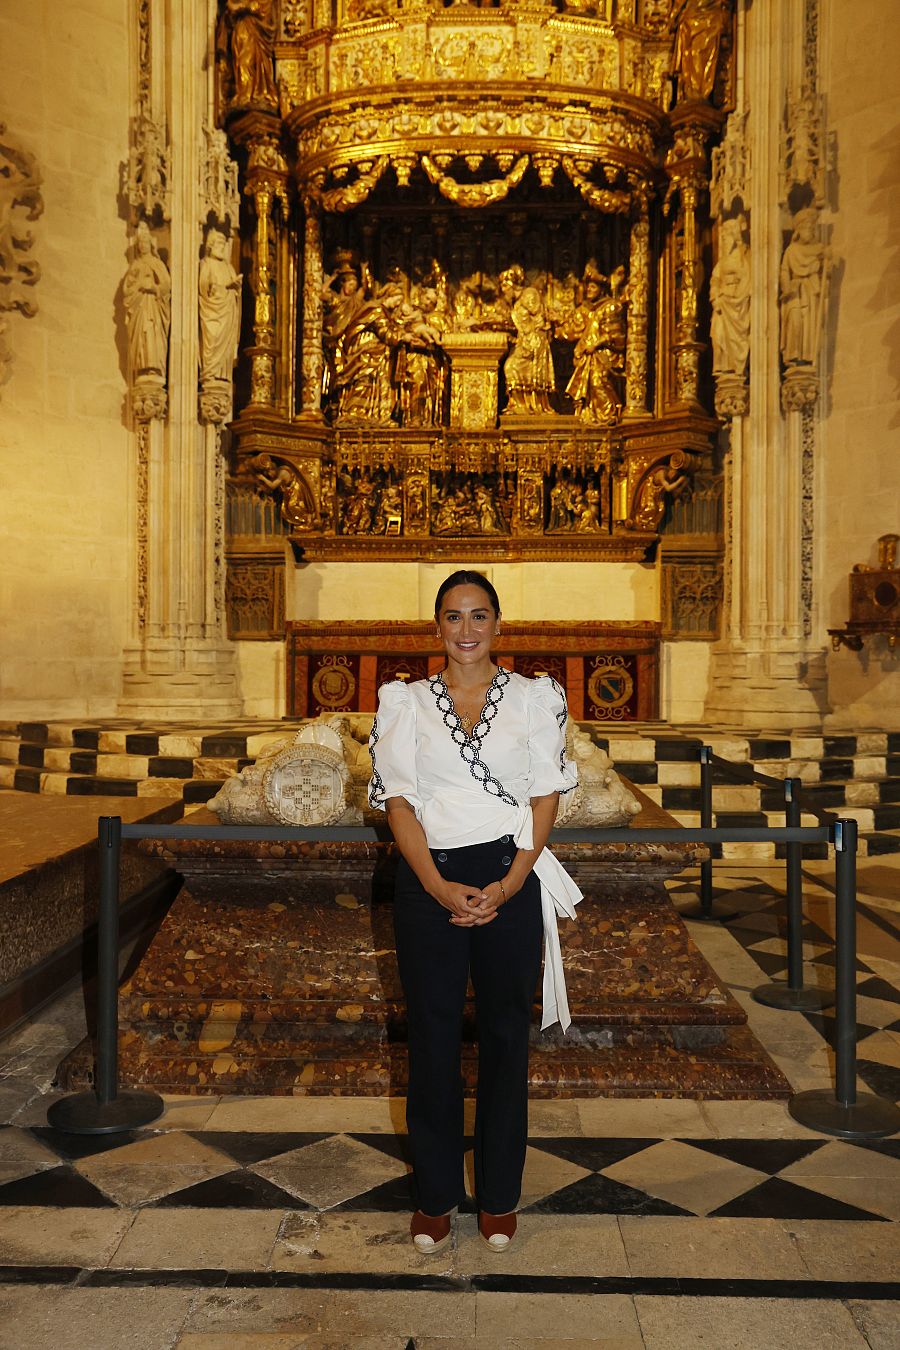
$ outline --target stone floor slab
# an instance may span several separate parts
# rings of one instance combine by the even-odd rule
[[[839,1301],[772,1299],[653,1297],[639,1295],[634,1300],[646,1350],[695,1350],[699,1347],[717,1350],[784,1350],[785,1345],[797,1350],[870,1350],[848,1309]]]
[[[649,1217],[621,1216],[619,1221],[631,1273],[636,1276],[655,1277],[774,1279],[808,1279],[807,1269],[784,1225],[775,1219],[684,1218],[667,1216]]]
[[[603,1175],[697,1214],[706,1214],[766,1179],[765,1173],[706,1152],[677,1141],[666,1140],[603,1169]]]
[[[130,1212],[111,1209],[78,1208],[58,1209],[41,1206],[17,1206],[0,1209],[0,1264],[29,1265],[72,1265],[86,1267],[102,1267],[106,1266],[132,1223],[133,1216]]]
[[[232,1335],[269,1331],[283,1335],[294,1335],[302,1346],[301,1334],[318,1336],[325,1342],[333,1341],[344,1350],[364,1343],[364,1337],[391,1336],[446,1338],[475,1337],[476,1300],[469,1293],[439,1292],[313,1290],[278,1289],[274,1290],[209,1290],[197,1296],[184,1332],[226,1333]]]
[[[520,1216],[516,1240],[505,1253],[489,1252],[478,1233],[476,1217],[472,1215],[459,1216],[458,1225],[458,1249],[455,1267],[457,1273],[466,1277],[482,1274],[522,1275],[543,1275],[555,1277],[627,1277],[629,1269],[621,1234],[615,1217],[608,1215],[548,1215],[527,1214]]]
[[[226,1097],[221,1099],[202,1128],[210,1130],[286,1131],[301,1129],[309,1131],[319,1131],[405,1133],[405,1098],[304,1097],[300,1098],[276,1096],[272,1097]]]
[[[535,1340],[566,1347],[573,1341],[587,1341],[606,1350],[641,1350],[643,1343],[632,1299],[624,1295],[535,1294],[479,1292],[476,1297],[476,1342],[479,1347],[529,1345]]]
[[[268,1267],[283,1215],[281,1211],[186,1209],[146,1209],[138,1213],[125,1239],[116,1252],[111,1264],[117,1268],[162,1270],[175,1269],[260,1270]]]
[[[38,1285],[17,1285],[12,1288],[0,1289],[0,1350],[46,1350],[50,1345],[56,1350],[171,1350],[195,1297],[190,1289],[75,1289],[43,1288]]]
[[[117,1350],[171,1350],[194,1299],[193,1291],[155,1288],[137,1289],[100,1289],[15,1286],[0,1289],[0,1350]]]
[[[583,1134],[592,1137],[640,1137],[659,1138],[682,1137],[708,1137],[715,1133],[705,1118],[701,1108],[704,1104],[693,1100],[671,1099],[639,1099],[593,1098],[578,1100],[577,1105]]]
[[[822,1139],[820,1134],[807,1128],[792,1118],[785,1102],[743,1101],[706,1101],[699,1104],[708,1129],[714,1136],[722,1138],[802,1138]]]
[[[349,1272],[391,1275],[451,1275],[457,1266],[455,1244],[433,1257],[421,1256],[415,1249],[409,1234],[409,1214],[402,1212],[383,1213],[362,1211],[333,1214],[298,1213],[286,1215],[270,1262],[274,1270],[298,1272],[315,1276],[328,1273]]]
[[[900,1270],[900,1225],[887,1223],[856,1221],[844,1221],[838,1226],[828,1220],[801,1220],[786,1222],[784,1228],[791,1234],[811,1278],[819,1280],[896,1281]]]
[[[879,1302],[851,1301],[848,1305],[857,1326],[865,1337],[871,1350],[900,1350],[900,1300]]]
[[[255,1166],[253,1170],[290,1194],[322,1210],[329,1209],[378,1185],[406,1175],[406,1164],[382,1152],[345,1135],[336,1135],[329,1138],[286,1153]]]

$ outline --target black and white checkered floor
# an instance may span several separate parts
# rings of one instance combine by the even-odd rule
[[[125,1350],[287,1350],[291,1347],[607,1347],[673,1350],[707,1344],[739,1350],[797,1349],[896,1350],[900,1343],[900,1139],[845,1142],[808,1131],[778,1102],[590,1099],[533,1102],[519,1237],[505,1257],[489,1253],[478,1243],[471,1203],[460,1213],[451,1249],[430,1261],[415,1254],[406,1235],[411,1197],[402,1101],[339,1098],[176,1098],[156,1126],[113,1140],[60,1135],[45,1124],[54,1065],[80,1032],[80,1001],[70,996],[0,1046],[0,1259],[0,1350]],[[725,921],[692,923],[693,937],[748,1011],[753,1028],[797,1089],[830,1082],[829,1014],[780,1013],[751,999],[754,986],[785,974],[782,869],[763,863],[718,867],[715,896]],[[858,1003],[860,1088],[900,1096],[900,866],[873,858],[860,864]],[[804,885],[807,980],[826,987],[833,977],[833,914],[828,867],[810,863]],[[697,885],[688,876],[672,884],[676,904],[694,899]]]

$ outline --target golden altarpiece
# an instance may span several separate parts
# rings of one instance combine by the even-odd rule
[[[676,501],[682,522],[672,542],[707,587],[707,612],[715,611],[719,525],[692,523],[691,501],[708,518],[718,420],[711,416],[708,306],[710,153],[731,103],[732,12],[728,0],[504,0],[493,4],[422,0],[228,0],[222,6],[216,43],[219,117],[239,162],[243,192],[242,249],[251,302],[245,308],[229,486],[229,592],[232,637],[275,637],[284,618],[277,574],[287,535],[297,560],[496,560],[639,561],[656,558],[660,529]]]

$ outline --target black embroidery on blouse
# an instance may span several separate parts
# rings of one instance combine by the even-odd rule
[[[565,776],[566,760],[565,730],[568,718],[568,710],[565,692],[553,676],[548,676],[552,686],[562,701],[562,710],[555,715],[559,728],[564,733],[562,746],[559,757],[559,766],[561,775]],[[560,789],[560,795],[565,795],[574,790],[577,784],[573,784],[568,787]]]
[[[552,676],[549,677],[551,685],[562,701],[562,711],[556,714],[556,719],[561,730],[564,729],[566,725],[568,717],[568,712],[566,696],[564,690]]]
[[[377,727],[377,715],[374,720],[368,747],[372,765],[372,777],[369,784],[368,795],[369,804],[374,810],[383,808],[385,800],[385,785],[376,764],[374,748],[379,738]]]
[[[508,793],[499,780],[494,777],[480,755],[481,746],[499,709],[504,690],[510,679],[510,673],[500,666],[486,693],[485,702],[478,722],[472,730],[470,738],[466,736],[448,689],[440,672],[430,679],[429,684],[442,718],[459,750],[461,758],[468,765],[471,776],[478,781],[486,792],[512,806],[519,806],[517,800]]]

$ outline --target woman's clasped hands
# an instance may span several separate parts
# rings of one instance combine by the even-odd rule
[[[498,909],[512,894],[509,884],[505,880],[493,882],[482,888],[468,884],[444,881],[435,896],[439,903],[451,913],[450,922],[458,926],[482,926],[496,919]]]

